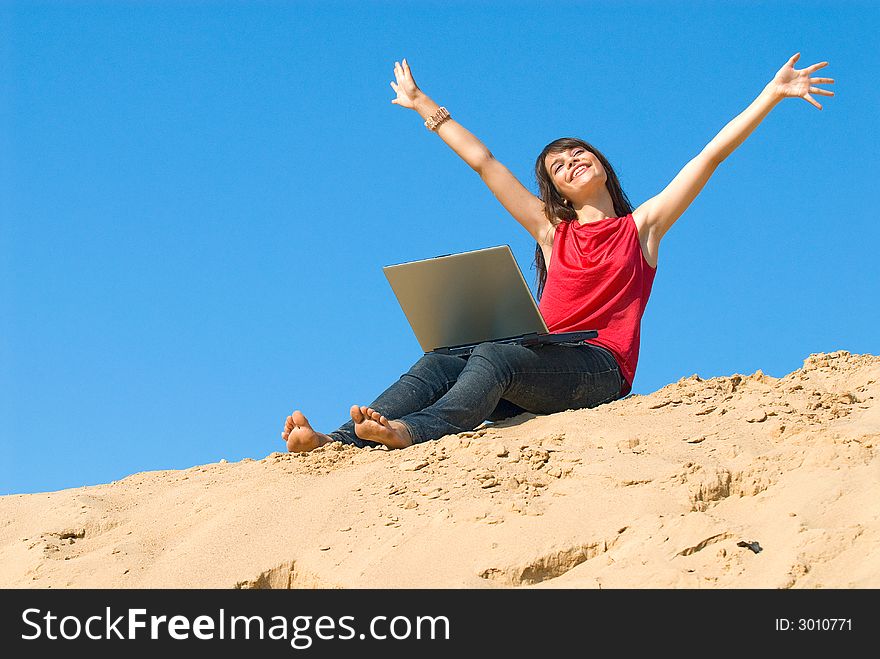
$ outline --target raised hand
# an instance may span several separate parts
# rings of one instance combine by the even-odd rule
[[[421,92],[414,80],[408,64],[405,57],[402,62],[395,62],[394,71],[396,82],[389,83],[398,96],[390,102],[410,109],[414,109],[414,103],[416,98]]]
[[[776,74],[771,84],[773,85],[776,92],[780,97],[798,97],[803,98],[821,111],[822,107],[810,94],[816,94],[826,96],[834,96],[833,92],[814,86],[818,84],[833,84],[834,80],[830,78],[814,78],[810,77],[813,72],[828,65],[828,62],[821,62],[799,70],[794,69],[794,65],[800,57],[800,53],[796,53],[788,61]]]

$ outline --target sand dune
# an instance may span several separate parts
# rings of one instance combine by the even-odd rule
[[[704,379],[693,374],[646,396],[636,395],[596,408],[542,416],[527,415],[397,452],[330,445],[307,455],[271,454],[264,459],[202,465],[185,470],[138,473],[114,483],[49,493],[0,497],[0,587],[220,588],[414,588],[875,588],[880,587],[880,431],[880,357],[839,352],[809,355],[801,368],[779,379],[761,373]]]

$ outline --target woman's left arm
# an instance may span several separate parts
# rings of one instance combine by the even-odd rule
[[[674,179],[657,195],[647,200],[632,212],[641,234],[657,244],[663,236],[694,200],[721,162],[725,159],[742,143],[781,100],[787,97],[801,97],[821,110],[822,106],[810,94],[833,96],[833,92],[814,86],[818,84],[831,84],[835,81],[830,78],[812,78],[811,74],[821,68],[827,66],[829,62],[821,62],[800,70],[795,70],[794,65],[800,56],[798,52],[781,68],[753,102],[721,130],[696,157],[689,161]]]

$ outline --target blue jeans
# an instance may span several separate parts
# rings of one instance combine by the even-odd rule
[[[617,363],[610,351],[592,344],[552,344],[530,347],[512,344],[482,343],[467,357],[427,353],[369,406],[389,419],[404,422],[415,444],[474,429],[486,420],[497,421],[522,413],[549,414],[570,409],[590,408],[619,399],[624,382]],[[332,439],[362,447],[379,445],[375,442],[356,437],[353,420],[329,434]]]

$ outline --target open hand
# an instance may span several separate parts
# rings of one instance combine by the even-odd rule
[[[406,108],[414,109],[414,103],[416,98],[421,92],[414,80],[408,64],[405,57],[402,62],[395,62],[394,69],[396,82],[389,83],[398,96],[390,102]]]
[[[818,84],[833,84],[834,80],[830,78],[810,78],[813,72],[828,65],[828,62],[821,62],[800,70],[795,70],[794,65],[800,57],[800,53],[796,53],[788,61],[776,74],[771,83],[780,97],[802,97],[821,111],[822,107],[810,94],[816,94],[826,96],[834,96],[833,92],[814,86]]]

